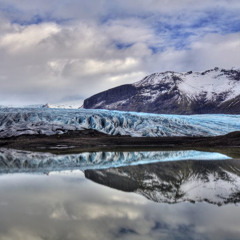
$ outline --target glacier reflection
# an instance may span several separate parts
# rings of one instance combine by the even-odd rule
[[[2,149],[0,151],[0,172],[4,173],[8,172],[12,173],[17,172],[46,172],[79,169],[83,170],[88,169],[104,169],[114,167],[120,167],[125,166],[168,161],[190,160],[222,160],[231,159],[230,157],[216,152],[207,152],[191,150],[167,151],[149,151],[127,152],[86,152],[75,154],[59,155],[48,153],[33,152],[9,149]]]

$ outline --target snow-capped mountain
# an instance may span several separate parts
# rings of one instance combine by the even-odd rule
[[[240,164],[239,160],[205,161],[190,161],[165,162],[127,167],[114,168],[97,170],[85,170],[85,176],[95,182],[120,190],[130,192],[135,192],[144,196],[150,200],[157,202],[176,203],[188,201],[191,202],[207,202],[213,204],[221,205],[231,203],[236,203],[240,202],[239,194],[240,188]]]
[[[105,109],[142,112],[176,114],[191,114],[214,113],[240,114],[240,69],[234,69],[228,70],[216,68],[203,72],[192,72],[178,73],[170,71],[161,73],[155,73],[148,76],[136,83],[123,85],[97,94],[89,98],[84,101],[84,108]]]

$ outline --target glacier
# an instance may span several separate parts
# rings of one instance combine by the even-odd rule
[[[48,135],[61,134],[71,130],[76,130],[93,129],[111,135],[128,135],[138,137],[185,136],[214,136],[221,135],[240,130],[240,115],[209,114],[199,115],[178,115],[156,114],[104,110],[90,109],[55,109],[21,108],[0,108],[0,138],[16,136],[27,134],[43,134]]]
[[[0,148],[0,173],[12,173],[27,172],[31,173],[35,172],[40,173],[48,173],[54,171],[97,169],[102,169],[136,165],[170,161],[191,160],[227,160],[232,158],[228,156],[217,152],[207,152],[192,150],[164,151],[150,151],[128,152],[84,152],[76,154],[67,154],[59,155],[50,153],[25,151],[12,149]]]

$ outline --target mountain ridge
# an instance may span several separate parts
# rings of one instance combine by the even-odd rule
[[[192,71],[181,73],[170,71],[159,73],[154,73],[135,83],[122,85],[96,94],[84,100],[83,107],[86,108],[115,110],[153,113],[172,114],[203,114],[212,113],[235,114],[240,114],[240,69],[233,69],[229,70],[223,69],[216,68],[202,72],[192,72]]]

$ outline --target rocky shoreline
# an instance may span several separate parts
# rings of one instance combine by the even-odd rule
[[[45,151],[59,153],[107,150],[152,150],[156,149],[199,148],[219,148],[224,150],[225,147],[232,147],[238,149],[240,146],[240,131],[230,133],[226,135],[213,137],[147,137],[115,136],[108,135],[94,130],[84,130],[82,131],[69,131],[65,134],[46,136],[48,135],[23,135],[15,137],[5,138],[0,138],[0,147],[36,151]]]

